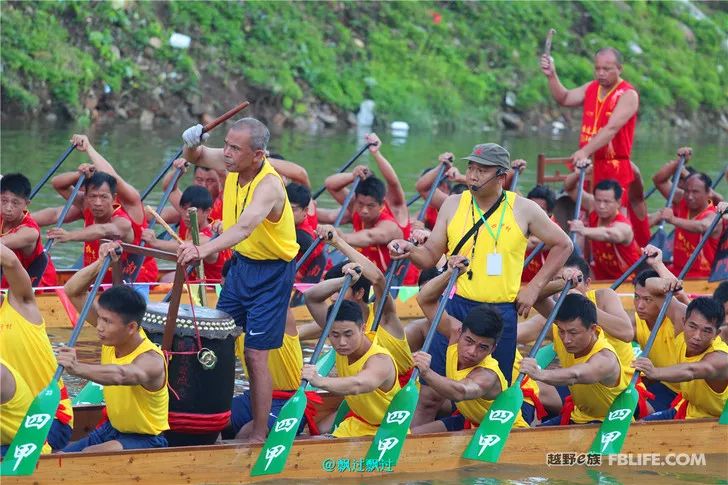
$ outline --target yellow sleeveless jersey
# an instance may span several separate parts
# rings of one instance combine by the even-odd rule
[[[364,332],[370,335],[375,316],[376,309],[375,307],[375,303],[370,303],[367,305],[368,309],[368,315],[364,327]]]
[[[275,349],[271,349],[268,354],[268,366],[272,381],[273,391],[295,391],[300,386],[301,382],[303,359],[302,349],[298,335],[293,336],[288,334],[284,334],[282,347]],[[235,346],[236,354],[247,377],[248,374],[244,356],[244,341],[245,333],[237,337]]]
[[[635,371],[635,370],[631,365],[634,359],[634,352],[631,344],[617,338],[611,335],[602,328],[605,338],[613,347],[616,353],[623,371],[626,375],[628,379],[631,379]],[[597,306],[596,295],[596,290],[589,290],[586,294],[587,298]]]
[[[601,383],[587,384],[576,384],[568,386],[574,403],[574,409],[571,415],[571,419],[574,423],[581,424],[593,421],[603,421],[613,401],[627,386],[629,382],[625,374],[621,369],[620,363],[620,379],[617,385],[609,387]],[[559,336],[557,326],[553,324],[553,337],[554,348],[560,361],[562,368],[568,368],[578,364],[585,363],[593,356],[602,350],[608,350],[613,353],[619,362],[616,351],[606,339],[601,328],[597,329],[598,337],[590,352],[584,356],[577,358],[572,354],[568,352]]]
[[[0,364],[6,367],[13,377],[15,384],[15,392],[12,398],[8,401],[0,405],[0,445],[9,445],[14,438],[35,396],[31,392],[27,384],[23,379],[19,372],[15,369],[6,361],[0,358]],[[46,442],[42,449],[41,453],[46,454],[51,453],[51,448]]]
[[[728,398],[728,387],[719,393],[710,388],[705,380],[701,379],[695,379],[693,380],[679,383],[680,389],[683,399],[688,400],[688,405],[686,413],[686,419],[709,418],[716,418],[720,416]],[[704,352],[698,355],[690,357],[686,356],[686,345],[683,332],[677,336],[675,344],[678,353],[679,363],[689,363],[701,361],[708,354],[714,352],[719,352],[728,353],[728,345],[718,336]]]
[[[277,260],[290,261],[294,259],[300,249],[296,239],[295,225],[290,204],[286,196],[283,212],[278,222],[273,222],[265,218],[252,232],[249,237],[234,246],[234,250],[246,257],[255,260]],[[235,224],[243,211],[250,203],[257,186],[265,176],[270,175],[275,177],[281,184],[285,188],[280,176],[266,159],[263,163],[260,171],[249,183],[242,187],[238,185],[238,173],[229,173],[226,178],[223,199],[223,227],[225,231]]]
[[[352,412],[361,419],[354,417],[347,417],[332,434],[337,437],[371,436],[375,434],[393,398],[400,389],[399,381],[395,378],[393,387],[386,392],[378,388],[368,393],[346,396],[345,398]],[[356,375],[361,372],[370,357],[380,354],[386,355],[394,361],[389,351],[374,341],[367,352],[355,362],[350,364],[347,357],[336,354],[336,368],[339,377],[348,377]]]
[[[45,321],[40,324],[32,324],[13,308],[8,298],[4,298],[0,307],[0,356],[21,375],[34,397],[49,385],[58,365],[50,341],[46,332]],[[62,397],[56,416],[64,415],[62,421],[67,421],[69,425],[73,427],[73,413],[71,401],[62,379],[58,382]]]
[[[123,385],[113,386],[105,385],[103,391],[109,420],[112,426],[117,430],[124,433],[135,433],[149,435],[157,435],[169,429],[168,418],[168,410],[169,396],[167,386],[168,379],[166,359],[165,360],[165,380],[160,390],[150,391],[139,385]],[[102,345],[101,356],[101,364],[106,365],[129,365],[141,354],[151,351],[156,353],[164,359],[162,351],[148,339],[144,338],[139,346],[127,356],[116,358],[114,347]]]
[[[472,280],[465,274],[458,279],[456,292],[459,296],[478,302],[496,303],[513,302],[520,288],[525,253],[528,241],[517,224],[513,210],[516,194],[505,190],[506,198],[487,221],[494,235],[498,235],[497,250],[502,259],[502,270],[500,275],[489,277],[486,265],[488,255],[496,252],[496,244],[494,238],[484,225],[480,227],[478,233],[465,243],[459,254],[469,258],[472,272]],[[447,228],[448,252],[451,256],[456,245],[478,220],[480,216],[469,191],[465,191],[461,195],[457,209]],[[497,231],[502,216],[503,221],[499,236]],[[479,208],[484,212],[489,208]]]
[[[666,316],[658,332],[652,348],[648,356],[656,367],[667,367],[675,365],[679,362],[679,358],[675,344],[675,335],[674,326],[671,320]],[[646,322],[640,318],[636,312],[634,313],[635,322],[635,340],[644,348],[650,335],[651,331]],[[675,393],[680,392],[680,387],[679,383],[661,382]]]
[[[521,353],[516,349],[515,353],[513,369],[512,374],[512,378],[511,382],[515,382],[520,372],[520,364],[523,358]],[[534,379],[528,378],[527,381],[524,377],[525,382],[521,386],[522,390],[531,389],[536,396],[539,397],[539,388],[537,383]],[[532,399],[528,396],[524,396],[524,401],[532,405],[535,405]]]
[[[398,375],[403,375],[410,371],[414,365],[410,348],[405,334],[402,338],[396,338],[381,325],[377,328],[374,341],[389,351],[396,365]]]
[[[446,356],[446,377],[456,381],[460,381],[466,378],[474,369],[479,367],[494,372],[498,378],[503,392],[507,389],[508,384],[504,376],[499,368],[498,363],[493,357],[489,355],[475,366],[462,369],[458,369],[458,364],[457,343],[448,345]],[[493,402],[493,401],[481,398],[455,402],[458,410],[465,418],[475,424],[481,423]],[[528,427],[519,410],[514,425],[516,427]]]

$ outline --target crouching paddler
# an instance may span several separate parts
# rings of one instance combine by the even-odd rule
[[[95,326],[101,345],[101,364],[89,364],[78,361],[75,348],[60,348],[57,361],[69,374],[93,381],[104,386],[103,392],[108,420],[91,432],[88,436],[65,447],[62,452],[77,452],[82,451],[105,452],[132,449],[166,447],[168,442],[162,433],[168,429],[168,408],[167,369],[165,357],[160,349],[147,338],[140,326],[146,310],[146,304],[143,297],[128,286],[116,286],[102,293],[88,315],[88,321]],[[76,307],[80,310],[87,296],[87,289],[96,277],[106,256],[110,254],[113,262],[120,258],[115,252],[119,244],[107,243],[100,246],[98,260],[75,274],[66,284],[64,289]]]

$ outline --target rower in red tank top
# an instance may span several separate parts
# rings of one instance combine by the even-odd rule
[[[43,252],[43,247],[42,240],[40,236],[40,229],[38,225],[29,213],[25,211],[21,222],[16,226],[10,229],[6,229],[2,215],[0,215],[0,242],[7,236],[13,234],[17,234],[20,229],[25,227],[30,228],[38,232],[38,235],[31,253],[29,255],[21,248],[12,249],[13,253],[17,256],[23,267],[28,271],[32,264]],[[49,255],[48,262],[44,272],[38,279],[38,275],[29,273],[31,277],[31,284],[33,287],[44,286],[55,286],[57,283],[57,277],[55,267]],[[4,289],[8,287],[6,279],[3,277],[0,283],[0,288]]]
[[[218,283],[222,278],[222,268],[226,260],[231,256],[229,250],[218,252],[217,260],[213,263],[204,262],[204,272],[206,280],[211,280]],[[183,240],[191,240],[192,238],[187,225],[184,220],[180,220],[178,234]],[[209,238],[213,238],[213,232],[211,227],[208,222],[205,227],[200,229],[200,235]],[[192,277],[194,279],[198,279],[196,272],[193,272]]]
[[[592,269],[595,279],[602,280],[610,280],[619,278],[632,264],[640,258],[641,254],[640,248],[633,237],[630,243],[626,244],[621,244],[594,239],[590,239],[592,258],[593,256]],[[600,227],[611,228],[620,223],[630,225],[629,219],[618,212],[613,220],[606,225],[601,225],[599,219],[597,212],[592,212],[589,216],[589,226],[595,228]]]
[[[704,187],[703,183],[696,173],[688,179],[684,197],[678,203],[673,205],[672,217],[664,208],[662,214],[666,221],[675,225],[672,272],[677,273],[682,269],[700,240],[703,232],[693,230],[711,222],[716,212],[716,207],[708,200],[706,191],[700,201],[696,202],[692,192],[700,186]],[[708,240],[687,274],[687,278],[706,278],[710,275],[713,262],[717,251],[720,235],[721,225],[719,224],[712,237]]]

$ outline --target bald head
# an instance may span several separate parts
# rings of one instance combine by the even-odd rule
[[[270,133],[267,127],[263,123],[256,119],[251,117],[246,117],[235,122],[230,129],[236,131],[247,131],[250,135],[250,148],[253,150],[261,150],[266,151],[270,136]]]
[[[597,51],[594,58],[601,56],[608,55],[613,56],[613,59],[617,66],[621,68],[623,61],[623,57],[620,51],[612,47],[604,47]]]

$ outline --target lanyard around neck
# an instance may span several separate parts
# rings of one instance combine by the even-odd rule
[[[491,236],[494,240],[496,251],[498,241],[502,228],[506,210],[507,205],[507,201],[503,206],[500,218],[495,235],[490,226],[486,220],[485,221],[484,215],[477,202],[474,197],[471,198],[473,205],[477,210],[479,215],[483,220],[483,224]]]

